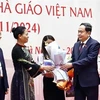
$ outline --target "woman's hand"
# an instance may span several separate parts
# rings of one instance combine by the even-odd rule
[[[42,65],[40,68],[40,71],[44,71],[44,70],[48,72],[53,71],[55,67],[51,66],[46,66]]]

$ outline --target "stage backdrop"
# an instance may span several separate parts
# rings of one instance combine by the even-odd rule
[[[26,26],[28,30],[29,34],[29,42],[26,44],[29,48],[31,52],[34,59],[35,60],[36,60],[36,56],[40,53],[41,45],[41,41],[44,36],[48,34],[53,35],[60,46],[61,48],[65,49],[68,56],[70,56],[73,45],[76,42],[77,38],[78,28],[81,22],[88,22],[92,24],[93,26],[92,37],[100,41],[100,35],[99,37],[100,27],[100,0],[0,0],[0,29],[2,32],[2,40],[0,40],[0,46],[3,50],[6,63],[8,77],[9,79],[9,85],[11,85],[11,81],[12,77],[14,71],[12,62],[11,57],[11,51],[16,42],[17,41],[13,38],[13,34],[11,33],[11,29],[14,27],[21,25],[22,26]],[[42,79],[42,75],[41,75],[36,78],[35,79],[35,94],[36,100],[43,100]],[[6,100],[10,100],[10,90],[9,93],[6,97]],[[73,100],[73,98],[67,98],[67,100]]]

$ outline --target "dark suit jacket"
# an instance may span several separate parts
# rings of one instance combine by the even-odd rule
[[[3,76],[2,81],[4,82],[0,82],[1,84],[0,85],[3,85],[1,86],[0,87],[1,87],[4,89],[5,92],[9,86],[8,87],[8,82],[6,70],[5,65],[3,54],[1,47],[0,49],[0,59],[1,65],[3,72]],[[1,80],[0,79],[0,81],[1,81]],[[1,89],[2,88],[0,88],[0,89]]]
[[[74,85],[76,85],[77,77],[78,75],[78,78],[79,82],[82,87],[86,87],[95,86],[99,84],[99,77],[97,69],[97,58],[100,46],[99,42],[98,42],[90,37],[89,39],[82,50],[80,54],[79,51],[80,42],[75,43],[74,48],[73,46],[72,59],[72,63],[74,67],[75,72],[74,73]]]

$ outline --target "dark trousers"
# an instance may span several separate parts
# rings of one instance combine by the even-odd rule
[[[75,100],[94,100],[98,100],[98,86],[86,87],[81,87],[78,80],[77,79],[77,83],[75,87]],[[88,99],[86,99],[86,98],[87,98]]]
[[[44,77],[43,80],[43,88],[44,100],[65,100],[65,98],[64,91],[59,89],[58,88],[55,83],[51,82],[53,81],[53,78],[48,78]]]
[[[4,78],[0,77],[0,100],[5,100],[5,95],[4,84],[3,79]]]

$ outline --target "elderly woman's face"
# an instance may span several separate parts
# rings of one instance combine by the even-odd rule
[[[29,38],[27,29],[25,29],[24,33],[21,35],[19,35],[20,42],[21,40],[23,43],[27,43],[28,42],[28,38]]]

